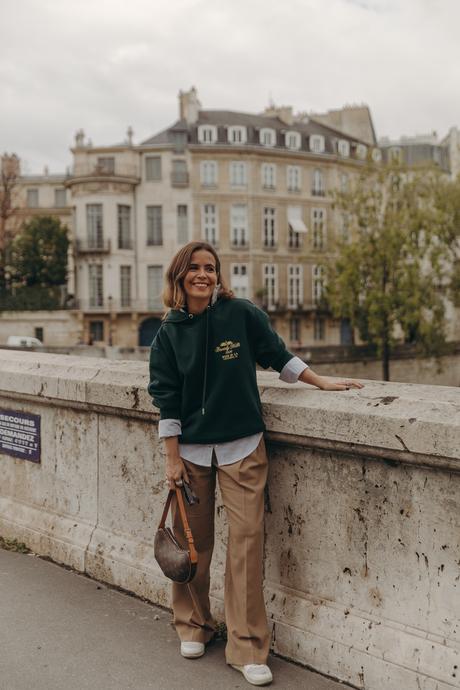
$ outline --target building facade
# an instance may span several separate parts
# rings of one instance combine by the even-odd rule
[[[333,208],[331,191],[347,187],[369,159],[378,162],[383,154],[377,145],[369,110],[364,107],[345,109],[320,116],[294,115],[290,107],[269,107],[261,114],[203,109],[195,89],[179,93],[179,118],[171,126],[137,145],[129,128],[125,141],[115,146],[93,147],[80,129],[75,138],[72,169],[66,176],[21,178],[22,202],[27,211],[57,213],[71,228],[72,250],[69,292],[74,298],[80,325],[79,341],[87,343],[103,342],[120,346],[149,345],[160,323],[163,310],[161,295],[165,270],[177,249],[192,239],[204,239],[215,246],[221,257],[224,278],[238,296],[259,302],[289,346],[350,344],[352,337],[348,323],[335,320],[321,307],[324,284],[323,260],[334,251],[336,239],[346,239],[349,231],[346,218]],[[384,143],[384,156],[391,149]]]

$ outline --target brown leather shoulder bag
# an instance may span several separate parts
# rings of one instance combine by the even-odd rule
[[[197,566],[198,558],[194,543],[193,536],[188,523],[181,488],[177,487],[169,491],[161,520],[154,541],[154,555],[161,569],[166,576],[175,582],[183,584],[190,582],[194,577]],[[165,525],[172,498],[175,494],[184,530],[188,545],[188,549],[181,546],[176,539],[171,529]]]

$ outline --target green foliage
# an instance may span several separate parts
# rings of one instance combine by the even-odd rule
[[[12,244],[11,261],[11,269],[14,281],[27,286],[37,286],[46,287],[57,286],[65,284],[67,275],[67,257],[69,242],[67,234],[67,228],[61,224],[59,220],[51,216],[39,216],[32,219],[24,225],[21,232]]]
[[[350,237],[337,242],[336,250],[326,266],[327,283],[325,296],[335,317],[349,318],[363,341],[375,346],[384,363],[384,378],[390,377],[388,364],[391,348],[396,340],[398,329],[402,333],[405,341],[417,343],[426,354],[441,355],[445,341],[444,296],[446,292],[445,272],[448,261],[445,237],[452,220],[445,212],[445,183],[436,171],[415,172],[395,166],[383,167],[367,167],[351,189],[334,193],[334,206],[347,216],[350,224]]]

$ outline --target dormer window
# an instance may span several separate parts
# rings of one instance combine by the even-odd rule
[[[214,125],[200,125],[198,128],[198,139],[200,143],[207,144],[213,144],[217,142],[217,127]]]
[[[285,136],[286,147],[292,150],[299,150],[301,147],[301,136],[299,132],[288,131]]]
[[[233,144],[245,144],[247,140],[247,132],[246,127],[242,126],[232,126],[228,128],[227,135],[228,143]]]
[[[357,145],[356,150],[356,154],[357,158],[361,160],[365,160],[367,156],[367,149],[366,145],[360,143],[360,144]]]
[[[259,136],[259,140],[261,145],[271,147],[275,146],[276,142],[276,133],[274,129],[268,128],[261,128]]]
[[[309,136],[309,146],[311,151],[315,153],[323,153],[325,150],[325,141],[324,136],[316,134]]]
[[[337,142],[338,143],[337,147],[339,155],[343,157],[349,157],[350,153],[350,145],[348,141],[342,139]]]

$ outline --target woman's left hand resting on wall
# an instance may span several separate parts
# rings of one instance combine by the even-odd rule
[[[342,380],[321,376],[315,373],[309,368],[308,368],[303,371],[299,377],[299,381],[316,386],[322,390],[329,391],[339,391],[348,390],[352,388],[356,388],[359,389],[364,387],[364,384],[354,379],[348,378]]]

